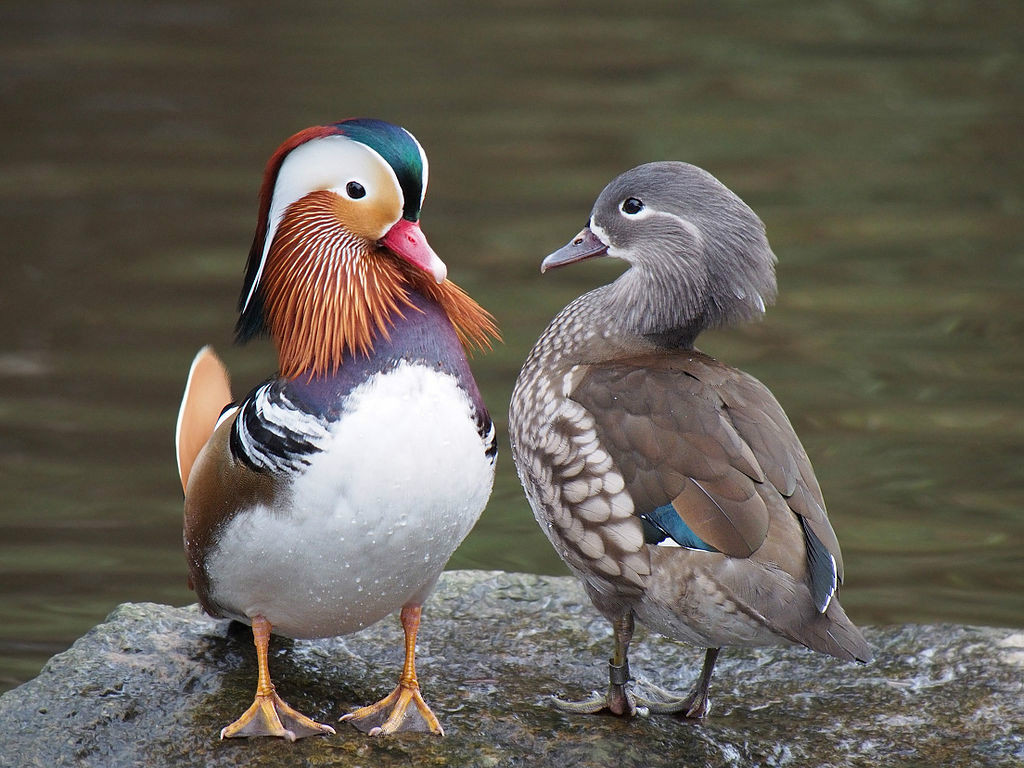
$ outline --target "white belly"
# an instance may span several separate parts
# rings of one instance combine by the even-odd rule
[[[207,560],[214,602],[242,621],[262,614],[278,633],[293,637],[326,637],[351,633],[372,624],[410,601],[425,599],[450,556],[475,524],[490,494],[495,470],[472,418],[471,402],[452,377],[422,366],[402,362],[393,372],[376,375],[351,393],[344,416],[334,424],[322,451],[314,455],[306,471],[296,476],[278,508],[257,508],[235,515]]]

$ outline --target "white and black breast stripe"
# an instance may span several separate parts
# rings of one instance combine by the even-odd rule
[[[288,399],[278,381],[272,381],[259,386],[242,404],[232,430],[230,445],[234,457],[256,471],[296,471],[309,464],[311,456],[323,449],[329,436],[329,427],[326,420],[299,408]]]
[[[485,447],[485,454],[488,458],[492,466],[496,463],[497,451],[496,428],[492,420],[486,410],[477,412],[476,420],[477,422],[477,430],[482,440]]]

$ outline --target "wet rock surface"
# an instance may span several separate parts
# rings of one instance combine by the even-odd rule
[[[711,716],[700,726],[661,715],[632,719],[561,714],[547,704],[549,694],[578,698],[605,685],[611,633],[572,578],[458,570],[446,573],[425,609],[417,667],[425,697],[443,722],[446,738],[411,733],[374,741],[337,720],[341,714],[386,695],[396,683],[402,660],[402,638],[397,619],[387,620],[356,635],[324,641],[273,640],[270,667],[282,698],[312,717],[337,725],[338,735],[290,742],[268,738],[219,740],[218,732],[249,705],[255,685],[255,657],[248,628],[203,616],[197,608],[128,603],[49,663],[37,678],[0,697],[0,765],[7,766],[455,766],[824,766],[1018,766],[1024,764],[1024,630],[947,626],[908,626],[865,630],[877,659],[867,666],[839,662],[799,648],[724,651],[715,674]],[[689,689],[699,670],[702,651],[638,630],[630,661],[636,677],[679,692]]]

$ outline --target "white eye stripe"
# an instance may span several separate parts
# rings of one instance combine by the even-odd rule
[[[382,156],[371,148],[344,135],[332,135],[312,140],[295,148],[283,159],[272,194],[262,257],[246,299],[243,312],[247,309],[259,285],[272,242],[288,206],[315,189],[326,189],[352,200],[345,190],[348,182],[354,180],[363,185],[368,196],[380,191],[362,179],[377,175],[390,181],[401,208],[404,203],[404,195],[394,171]],[[334,175],[338,168],[363,169],[355,176],[348,176],[343,183]]]
[[[691,235],[698,244],[702,244],[703,240],[703,235],[699,227],[690,221],[682,217],[672,213],[660,211],[653,211],[652,215],[664,216],[672,219],[676,222]]]
[[[645,206],[635,213],[627,213],[620,204],[619,211],[621,215],[630,220],[642,220],[650,217],[658,212],[645,205]]]
[[[635,214],[627,214],[620,209],[620,213],[627,218],[634,221],[657,217],[666,217],[672,219],[690,234],[698,243],[704,239],[700,229],[692,222],[674,213],[658,210],[645,204],[644,208]]]
[[[419,151],[422,165],[422,180],[420,200],[420,206],[422,207],[425,197],[428,182],[429,170],[428,162],[426,154],[422,146],[412,133],[403,128],[402,130],[412,139]]]
[[[699,227],[692,222],[674,213],[658,210],[646,204],[637,214],[627,214],[621,210],[621,204],[617,209],[623,220],[632,223],[660,217],[669,218],[692,237],[697,247],[703,248],[703,235]],[[607,255],[613,258],[620,258],[630,260],[630,250],[617,247],[612,241],[606,230],[598,224],[592,218],[588,225],[590,229],[608,248]]]

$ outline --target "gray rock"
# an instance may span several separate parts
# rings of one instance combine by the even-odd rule
[[[878,656],[871,665],[846,664],[798,648],[724,651],[712,688],[713,710],[704,725],[687,724],[667,715],[623,721],[612,717],[564,715],[546,704],[547,695],[581,696],[605,685],[610,629],[589,605],[574,579],[464,570],[446,573],[427,606],[419,644],[418,669],[425,696],[446,727],[446,738],[412,733],[375,741],[340,723],[337,736],[308,738],[293,744],[270,738],[219,740],[218,731],[249,705],[255,685],[255,657],[248,628],[204,617],[197,608],[128,603],[49,663],[37,678],[0,697],[0,765],[5,766],[363,766],[710,766],[1018,766],[1024,764],[1024,630],[951,626],[911,626],[866,630]],[[392,690],[401,666],[401,631],[392,619],[353,636],[324,641],[274,640],[270,667],[280,694],[300,710],[325,723]],[[666,688],[687,690],[698,672],[702,652],[640,630],[631,657],[633,672]]]

